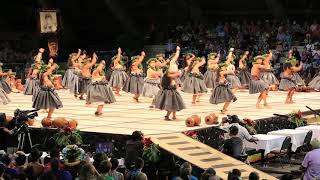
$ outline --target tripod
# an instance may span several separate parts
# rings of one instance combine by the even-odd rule
[[[18,150],[22,150],[24,149],[25,141],[26,141],[25,137],[27,134],[28,138],[30,147],[31,148],[33,147],[31,139],[31,137],[28,127],[26,127],[25,130],[24,130],[20,133],[18,135]]]

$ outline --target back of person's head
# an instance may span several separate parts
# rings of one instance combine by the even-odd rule
[[[51,149],[50,154],[50,158],[59,158],[60,160],[60,153],[59,149],[55,148],[53,149]]]
[[[114,158],[113,157],[110,161],[112,165],[111,170],[114,170],[118,168],[119,164],[119,163],[118,159]]]
[[[213,179],[214,176],[215,178],[216,172],[213,168],[208,168],[208,170],[207,168],[203,174],[202,173],[201,179],[204,180],[208,180]]]
[[[53,171],[55,171],[59,170],[59,168],[60,162],[58,158],[55,158],[51,159],[50,163],[51,161],[51,167]]]
[[[93,160],[94,158],[93,166],[99,171],[101,170],[100,167],[101,162],[105,160],[108,160],[108,156],[104,153],[96,153],[95,155],[94,153]]]
[[[280,180],[293,180],[293,176],[290,174],[283,174],[285,175],[281,176]]]
[[[236,169],[233,169],[232,171],[228,173],[228,178],[226,179],[231,180],[239,180],[240,176],[241,178],[241,174],[240,170]]]
[[[145,173],[139,173],[135,178],[134,180],[147,180],[147,177]]]
[[[4,174],[5,170],[5,165],[2,163],[0,163],[0,176],[2,176]]]
[[[259,176],[257,172],[251,172],[249,176],[249,180],[259,180]]]
[[[189,162],[185,162],[181,165],[180,170],[180,177],[183,179],[189,179],[191,175],[192,169],[192,167],[190,163]]]
[[[101,168],[100,173],[109,173],[111,169],[112,165],[110,161],[109,160],[105,160],[101,162],[100,165],[100,170]]]
[[[131,136],[131,140],[136,141],[141,141],[143,139],[143,135],[141,131],[134,131]]]
[[[22,154],[18,155],[18,156],[15,160],[17,166],[21,166],[25,164],[26,162],[26,156]]]
[[[236,176],[241,177],[241,171],[238,169],[233,169],[232,172],[232,174]]]
[[[38,161],[41,156],[41,152],[36,148],[34,148],[31,150],[30,157],[32,162]]]
[[[54,173],[50,171],[48,172],[46,172],[41,175],[39,179],[40,180],[58,180]]]
[[[94,169],[93,165],[89,163],[85,163],[85,165],[84,163],[80,169],[79,174],[79,179],[82,180],[86,180],[92,178],[92,177],[94,174]]]
[[[229,132],[230,136],[236,136],[238,134],[239,130],[237,126],[232,126],[229,128]]]
[[[2,158],[1,160],[3,164],[7,165],[8,167],[10,165],[12,161],[9,155],[10,154],[5,154]]]
[[[138,169],[142,169],[144,165],[144,160],[141,158],[137,158],[135,161],[135,168]]]
[[[27,176],[24,172],[20,172],[17,177],[18,180],[27,180]]]
[[[320,141],[317,139],[313,139],[310,144],[311,144],[312,148],[315,149],[319,149],[320,147]]]

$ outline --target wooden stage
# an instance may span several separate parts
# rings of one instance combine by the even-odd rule
[[[134,103],[132,100],[132,95],[122,92],[122,96],[116,96],[117,102],[113,104],[105,105],[104,109],[104,113],[102,117],[95,117],[94,114],[96,107],[92,106],[87,107],[84,101],[74,98],[72,94],[69,94],[68,90],[59,90],[58,92],[63,103],[64,107],[55,111],[54,117],[63,117],[72,118],[78,120],[79,124],[78,128],[82,131],[103,133],[120,134],[130,134],[135,130],[140,130],[146,135],[152,135],[168,133],[173,133],[202,128],[209,127],[204,122],[200,126],[190,128],[185,126],[185,119],[189,116],[195,114],[201,115],[202,119],[208,114],[213,112],[218,114],[220,119],[225,116],[218,112],[222,108],[223,104],[217,105],[213,105],[208,102],[210,93],[201,97],[201,103],[194,105],[191,104],[191,94],[181,93],[186,103],[187,109],[177,113],[178,120],[172,121],[168,121],[162,120],[166,111],[152,110],[148,109],[151,99],[147,98],[141,98],[142,103]],[[268,100],[272,108],[270,109],[256,109],[255,105],[258,94],[254,95],[249,95],[247,91],[235,93],[239,101],[231,104],[229,114],[236,114],[241,118],[245,117],[253,119],[259,119],[273,116],[273,113],[284,114],[290,113],[293,110],[307,111],[306,104],[314,109],[320,109],[320,93],[316,92],[308,93],[296,93],[294,97],[295,104],[286,105],[283,103],[286,96],[286,92],[270,92]],[[9,96],[12,102],[7,105],[0,105],[0,112],[4,112],[9,115],[13,115],[15,108],[26,109],[31,109],[32,105],[31,96],[20,94],[11,93]],[[46,116],[45,112],[40,109],[39,115],[36,119],[35,127],[41,127],[41,119]]]

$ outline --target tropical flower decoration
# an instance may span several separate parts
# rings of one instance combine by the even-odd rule
[[[156,163],[160,161],[161,158],[160,147],[159,145],[152,142],[151,138],[144,138],[143,143],[144,143],[144,147],[143,156],[145,160],[152,163]]]
[[[70,166],[74,166],[80,164],[81,160],[83,160],[84,156],[84,151],[76,145],[67,145],[62,151],[63,158],[65,159],[65,165]]]
[[[189,130],[191,131],[187,131],[183,132],[185,135],[190,137],[194,139],[198,139],[198,133],[195,131]]]
[[[72,129],[71,127],[67,126],[65,128],[58,130],[60,131],[53,136],[57,144],[61,146],[66,146],[71,144],[70,139],[71,137],[75,139],[76,139],[77,143],[75,144],[81,144],[82,142],[82,138],[80,134],[80,131],[76,129]]]
[[[305,119],[301,117],[303,116],[303,115],[301,111],[299,110],[297,111],[293,111],[292,113],[288,114],[288,117],[290,118],[288,118],[291,123],[297,127],[304,126],[305,124]]]

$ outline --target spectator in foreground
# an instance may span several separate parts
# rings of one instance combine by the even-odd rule
[[[202,180],[220,180],[220,179],[217,175],[216,177],[216,172],[213,168],[209,168],[202,174],[201,179]]]
[[[119,161],[115,158],[112,158],[110,161],[112,165],[111,170],[109,173],[110,177],[111,176],[116,180],[124,180],[124,178],[123,174],[117,171],[119,165]]]
[[[259,180],[259,176],[257,172],[251,172],[249,176],[249,180]]]
[[[239,169],[233,169],[230,173],[229,171],[228,178],[226,179],[231,180],[237,180],[241,179],[241,173]]]
[[[51,170],[52,168],[51,172],[55,175],[57,179],[62,180],[72,180],[72,176],[71,176],[70,172],[66,171],[60,169],[60,160],[57,158],[53,158],[51,161]]]
[[[3,175],[4,177],[5,169],[5,165],[4,164],[0,162],[0,180],[4,180]]]
[[[134,167],[135,161],[137,158],[141,158],[143,153],[143,148],[144,146],[142,140],[143,140],[143,136],[142,132],[138,131],[134,131],[131,136],[131,139],[126,142],[126,150],[125,165],[128,170],[132,170]]]
[[[105,179],[103,180],[113,180],[115,179],[111,176],[109,174],[110,171],[112,166],[111,162],[109,160],[105,160],[103,161],[102,161],[100,165],[101,169],[100,174],[101,172],[101,176]]]
[[[179,177],[175,177],[171,180],[178,180],[179,178],[185,180],[197,180],[199,179],[191,174],[192,172],[192,167],[190,163],[189,162],[185,162],[181,165],[180,170],[180,175]]]
[[[15,167],[16,165],[15,170],[16,170],[18,174],[23,173],[24,173],[24,172],[26,168],[26,155],[22,152],[16,152],[17,156],[15,160]]]
[[[85,163],[80,169],[79,173],[79,177],[76,178],[76,180],[96,180],[100,179],[104,180],[103,179],[96,169],[95,168],[91,163]]]
[[[108,160],[108,156],[104,153],[97,153],[95,154],[94,154],[93,158],[94,160],[93,165],[98,172],[102,171],[101,170],[101,162],[107,160]]]
[[[311,141],[311,143],[313,150],[307,153],[302,163],[301,169],[304,173],[303,179],[306,180],[318,178],[320,178],[320,144],[319,140],[315,139]]]
[[[28,179],[38,179],[40,176],[44,171],[44,167],[39,161],[42,154],[37,148],[35,148],[31,150],[30,159],[31,157],[31,162],[27,165],[27,169],[26,169],[28,177]]]
[[[141,175],[138,177],[144,176],[139,174],[144,174],[144,175],[146,174],[142,172],[142,168],[144,167],[144,160],[141,158],[137,158],[135,162],[135,166],[134,169],[129,171],[127,175],[127,178],[125,179],[134,180],[139,176],[137,175]]]
[[[1,160],[2,162],[5,166],[5,174],[7,174],[13,178],[16,178],[18,174],[16,170],[12,168],[11,169],[12,162],[10,157],[9,154],[7,154],[3,156]]]

